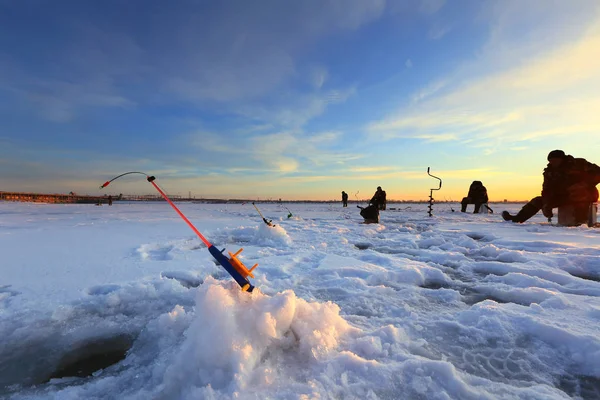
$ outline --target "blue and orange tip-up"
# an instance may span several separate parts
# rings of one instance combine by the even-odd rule
[[[250,270],[239,260],[238,255],[244,250],[242,248],[233,254],[229,252],[230,258],[227,258],[223,253],[226,249],[219,250],[204,237],[198,230],[159,187],[155,182],[155,177],[141,172],[127,172],[116,177],[104,183],[100,188],[105,188],[113,181],[123,176],[130,174],[141,174],[145,176],[148,182],[150,182],[161,195],[177,213],[188,225],[207,247],[211,254],[217,261],[232,277],[239,285],[243,291],[251,292],[255,289],[248,279],[248,276],[254,278],[252,272],[259,264],[255,264]]]

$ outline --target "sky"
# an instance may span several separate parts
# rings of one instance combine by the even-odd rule
[[[380,185],[391,199],[425,200],[438,182],[426,175],[427,167],[444,181],[442,190],[434,194],[437,199],[459,200],[466,195],[471,180],[482,180],[492,200],[526,200],[540,193],[547,153],[555,148],[599,164],[600,100],[600,3],[595,0],[551,1],[547,0],[513,1],[380,0],[226,1],[183,0],[171,5],[161,1],[0,0],[0,190],[90,194],[115,193],[154,193],[146,181],[132,175],[100,192],[99,184],[125,171],[140,171],[156,176],[161,186],[171,194],[205,197],[268,199],[338,199],[343,189],[353,198],[369,198]]]

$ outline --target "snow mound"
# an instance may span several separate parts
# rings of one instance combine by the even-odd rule
[[[274,383],[278,371],[271,368],[269,360],[277,359],[284,352],[294,352],[294,358],[307,362],[326,356],[331,350],[336,348],[341,337],[351,329],[349,325],[339,314],[339,307],[332,303],[310,303],[299,298],[290,290],[269,297],[257,291],[250,295],[240,291],[232,284],[224,286],[209,278],[197,292],[195,314],[185,332],[183,342],[167,363],[164,373],[162,395],[169,397],[185,397],[194,393],[198,394],[208,389],[220,391],[233,395],[250,385],[266,385]],[[162,324],[173,324],[181,311],[176,309],[169,316],[163,318]]]
[[[179,305],[149,322],[139,336],[127,357],[121,364],[118,377],[105,372],[105,386],[110,387],[118,387],[122,398],[247,398],[247,393],[265,390],[277,393],[279,383],[296,377],[299,363],[309,368],[335,353],[342,339],[355,330],[339,315],[340,308],[334,303],[309,302],[297,297],[294,292],[289,290],[269,296],[257,290],[250,294],[242,292],[233,282],[225,284],[209,277],[195,292],[195,308],[186,308]],[[101,381],[93,385],[67,388],[59,394],[74,397],[101,391],[104,385]]]
[[[279,247],[287,247],[291,246],[292,242],[291,238],[286,231],[281,225],[269,226],[265,224],[261,224],[258,229],[252,241],[254,244],[266,246]]]

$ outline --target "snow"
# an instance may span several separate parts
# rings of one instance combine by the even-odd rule
[[[380,224],[362,224],[358,209],[337,204],[290,204],[291,219],[286,208],[273,204],[259,204],[262,212],[276,227],[266,226],[251,204],[178,204],[182,211],[212,243],[233,253],[243,247],[240,259],[248,266],[258,263],[252,283],[259,289],[245,294],[220,265],[216,264],[204,245],[166,203],[116,203],[112,206],[0,203],[0,397],[15,399],[69,399],[92,398],[151,399],[399,399],[600,399],[600,230],[586,227],[567,228],[549,225],[540,214],[524,224],[505,223],[499,215],[503,205],[492,205],[496,214],[452,213],[447,205],[435,204],[433,218],[427,216],[427,204],[411,204],[409,209],[382,211]],[[68,365],[94,352],[122,352],[121,360],[80,376],[59,373]],[[508,211],[515,212],[521,205],[507,204]]]

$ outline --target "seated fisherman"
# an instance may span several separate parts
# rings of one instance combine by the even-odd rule
[[[550,219],[553,215],[552,209],[561,206],[572,204],[586,206],[598,200],[599,194],[596,186],[600,181],[600,167],[582,158],[575,158],[571,155],[567,155],[561,150],[555,150],[548,153],[548,164],[543,173],[544,180],[541,195],[532,199],[514,216],[506,211],[502,213],[503,220],[521,223],[532,217],[541,209],[544,216]],[[587,212],[587,207],[582,208]]]
[[[364,207],[356,206],[360,208],[361,208],[360,215],[364,218],[364,222],[367,223],[379,223],[379,210],[377,206],[373,205],[369,205],[369,206],[362,208]]]
[[[466,212],[466,208],[468,204],[474,204],[474,213],[479,213],[481,205],[487,203],[488,201],[487,189],[483,185],[481,181],[473,181],[470,186],[469,191],[467,197],[463,198],[461,202],[461,212]]]

